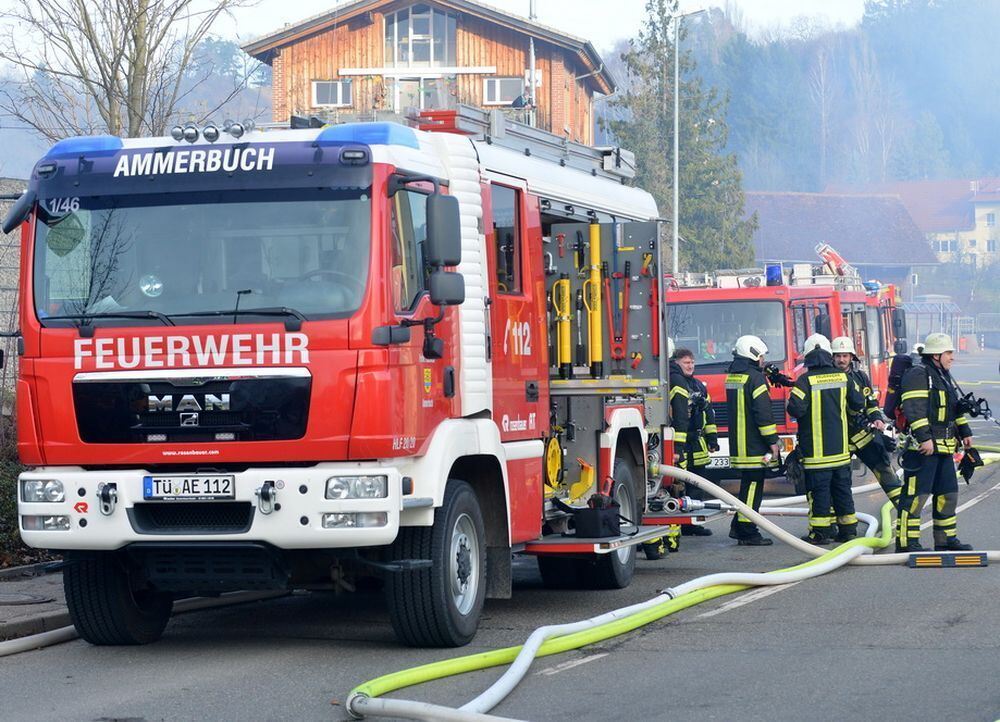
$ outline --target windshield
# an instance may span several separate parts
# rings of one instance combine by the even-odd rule
[[[783,307],[781,302],[769,301],[734,301],[667,304],[667,312],[669,333],[677,348],[686,348],[692,351],[698,367],[715,366],[702,371],[722,372],[732,360],[732,351],[738,337],[745,334],[752,334],[760,337],[768,347],[767,362],[780,362],[785,359],[785,335]]]
[[[238,301],[242,319],[253,309],[291,309],[309,319],[347,317],[359,308],[367,281],[370,240],[371,197],[368,191],[283,190],[273,191],[199,192],[196,198],[174,194],[54,199],[41,201],[35,240],[34,296],[37,313],[46,325],[78,324],[90,314],[107,317],[87,322],[126,325],[122,317],[164,319],[177,323],[212,322],[211,312],[232,312]],[[185,319],[184,314],[203,314],[210,317]]]

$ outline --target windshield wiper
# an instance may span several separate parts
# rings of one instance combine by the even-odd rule
[[[292,317],[296,320],[289,319],[285,321],[286,331],[300,331],[301,323],[309,319],[299,311],[290,307],[280,306],[281,307],[244,308],[225,310],[186,312],[171,313],[171,317],[214,317],[251,315]]]
[[[111,318],[144,319],[155,319],[161,321],[164,325],[175,326],[174,321],[168,316],[160,312],[149,310],[141,311],[119,311],[57,315],[44,317],[41,321],[58,320],[79,320],[83,322],[78,327],[83,338],[93,336],[93,324],[89,322],[94,319]]]

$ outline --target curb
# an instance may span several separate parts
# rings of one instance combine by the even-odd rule
[[[30,577],[41,576],[59,571],[61,569],[49,569],[59,561],[49,561],[0,569],[0,581],[13,579],[23,577]]]
[[[10,622],[0,622],[0,640],[8,640],[38,634],[68,626],[72,624],[68,611],[59,611],[42,614],[33,617]]]

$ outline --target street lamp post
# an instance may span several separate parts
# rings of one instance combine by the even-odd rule
[[[705,12],[706,8],[686,13],[671,14],[673,30],[674,72],[673,164],[673,179],[672,260],[672,270],[675,277],[679,274],[679,102],[680,98],[679,77],[679,27],[681,19]]]

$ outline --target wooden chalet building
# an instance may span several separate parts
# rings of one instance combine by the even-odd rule
[[[536,126],[590,145],[594,138],[593,102],[595,94],[611,94],[615,80],[590,42],[473,0],[349,0],[318,16],[286,26],[243,46],[244,51],[273,68],[273,120],[286,121],[291,114],[314,115],[324,118],[370,120],[412,115],[420,110],[453,108],[459,103],[488,108],[502,108],[516,120],[534,122]],[[511,108],[511,103],[528,88],[530,39],[534,38],[536,91],[533,113]]]

